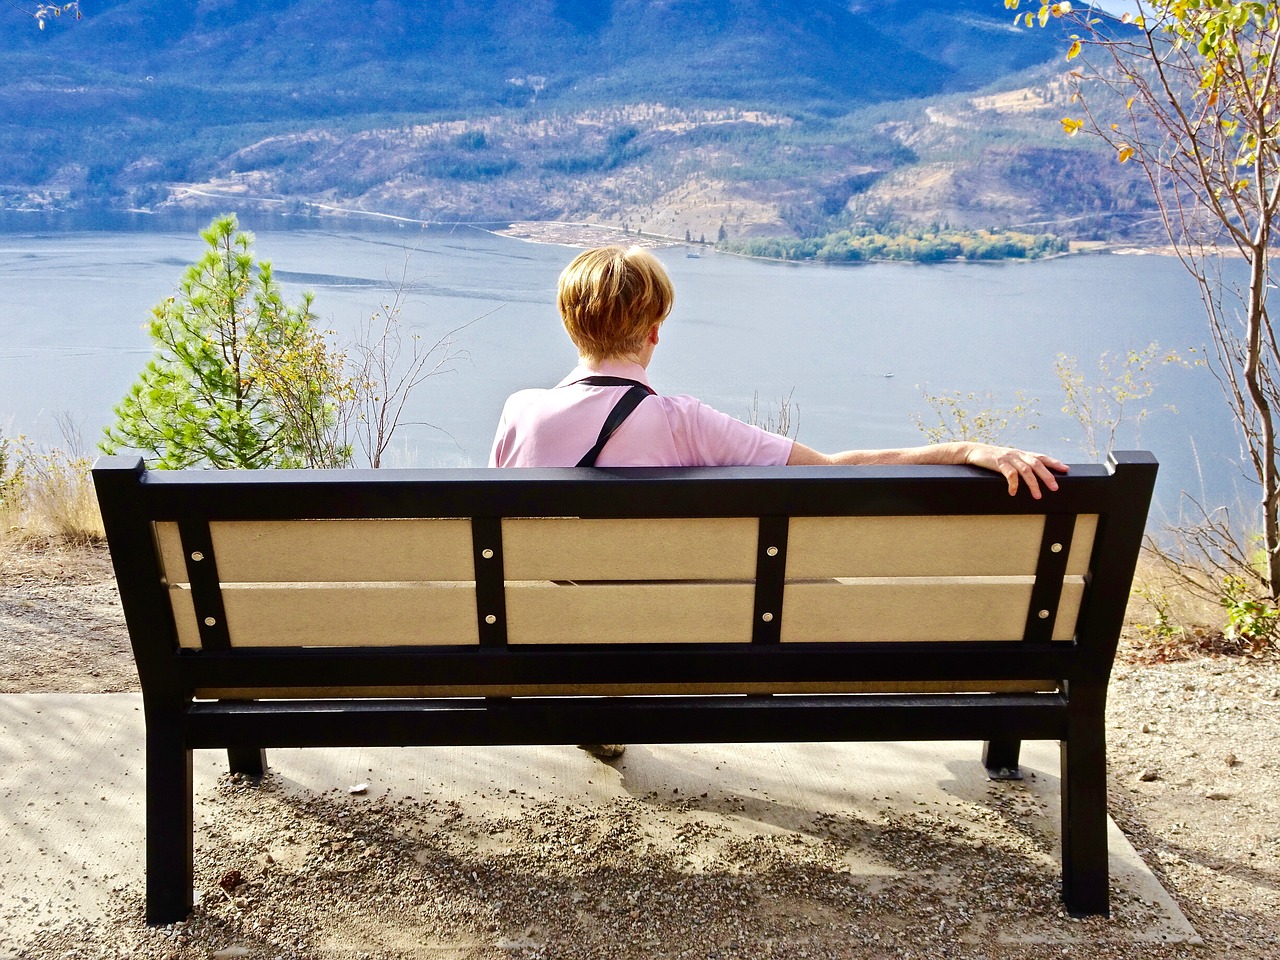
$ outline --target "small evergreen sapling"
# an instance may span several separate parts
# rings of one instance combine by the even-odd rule
[[[344,358],[330,350],[313,323],[310,294],[297,305],[286,304],[273,279],[269,262],[254,262],[252,234],[240,231],[234,215],[217,218],[201,235],[208,247],[201,259],[186,270],[175,294],[153,308],[148,330],[157,351],[114,411],[117,421],[106,429],[100,448],[108,454],[126,448],[141,451],[155,468],[254,468],[346,465],[352,450],[340,437],[341,407],[351,387],[343,372]]]

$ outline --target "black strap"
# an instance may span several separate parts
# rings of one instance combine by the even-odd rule
[[[596,386],[620,386],[629,385],[630,389],[616,402],[605,421],[595,445],[583,456],[576,466],[581,467],[594,467],[600,453],[614,432],[646,397],[653,393],[652,389],[639,382],[616,377],[592,376],[576,382]]]
[[[650,394],[656,393],[653,389],[642,382],[626,378],[602,375],[592,375],[563,385],[567,386],[580,383],[592,386],[625,386],[640,387]]]

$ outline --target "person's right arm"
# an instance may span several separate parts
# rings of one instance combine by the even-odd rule
[[[1050,456],[1012,448],[968,441],[958,441],[917,447],[874,450],[851,450],[828,455],[799,443],[793,445],[787,465],[868,465],[965,464],[977,466],[1001,473],[1008,482],[1010,495],[1015,495],[1020,484],[1025,484],[1032,497],[1038,499],[1042,496],[1041,485],[1050,492],[1057,489],[1056,472],[1067,472],[1067,465]]]

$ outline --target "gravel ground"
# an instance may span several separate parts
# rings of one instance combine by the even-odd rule
[[[142,924],[141,882],[122,885],[106,922],[50,924],[18,956],[33,958],[445,958],[933,958],[1275,958],[1280,953],[1280,666],[1275,659],[1201,658],[1179,663],[1144,664],[1130,656],[1115,669],[1109,711],[1112,815],[1204,939],[1204,946],[1162,944],[1151,938],[1156,905],[1117,897],[1112,918],[1074,921],[1061,914],[1055,838],[1019,791],[994,790],[984,803],[956,803],[945,809],[898,802],[869,817],[818,815],[797,828],[742,829],[758,819],[738,801],[674,794],[578,805],[531,796],[465,798],[305,792],[271,775],[258,787],[227,776],[197,802],[207,826],[197,832],[198,886],[210,890],[187,923],[154,929]],[[105,692],[137,689],[106,552],[10,551],[0,558],[0,692]],[[851,860],[882,864],[879,874],[849,870]]]

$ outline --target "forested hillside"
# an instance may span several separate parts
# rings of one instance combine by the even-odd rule
[[[11,9],[0,14],[0,201],[4,208],[226,206],[226,196],[303,213],[329,207],[368,209],[433,220],[589,219],[672,235],[807,235],[859,222],[904,221],[981,228],[1035,223],[1074,235],[1111,234],[1131,226],[1135,192],[1110,164],[1062,138],[1053,120],[1063,48],[1051,31],[1019,32],[1000,0],[959,0],[946,6],[825,0],[514,0],[349,4],[302,0],[249,4],[218,0],[84,0],[82,20],[59,19],[41,31]]]

